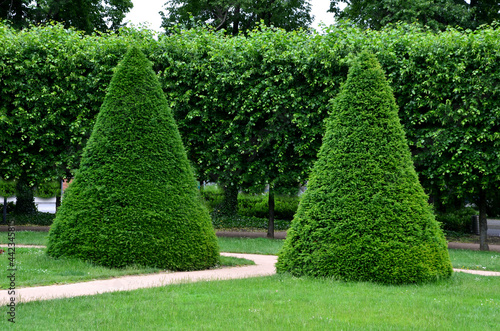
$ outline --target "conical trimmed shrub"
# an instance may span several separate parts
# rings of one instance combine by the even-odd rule
[[[75,257],[109,267],[122,267],[135,264],[174,270],[194,270],[212,267],[219,262],[218,244],[208,212],[202,204],[192,170],[190,166],[175,122],[159,83],[149,61],[138,48],[132,46],[116,69],[90,138],[84,150],[79,170],[73,182],[66,191],[49,235],[48,254],[54,257],[68,256]]]
[[[413,166],[410,153],[398,115],[398,111],[392,91],[375,56],[364,52],[353,61],[346,81],[334,102],[321,149],[309,179],[308,185],[288,233],[284,246],[280,252],[277,267],[278,272],[289,272],[297,276],[306,275],[332,277],[343,280],[370,281],[392,284],[417,283],[450,277],[452,269],[446,242],[430,208]]]

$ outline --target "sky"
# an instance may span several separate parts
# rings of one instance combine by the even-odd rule
[[[143,23],[147,23],[150,28],[154,30],[160,31],[161,19],[159,12],[164,10],[164,5],[168,0],[132,0],[134,6],[130,12],[126,16],[124,22],[129,22],[137,26]],[[321,21],[327,25],[331,25],[334,21],[332,13],[327,13],[330,4],[330,0],[309,0],[312,7],[311,13],[315,18],[312,27],[317,29],[319,22]]]

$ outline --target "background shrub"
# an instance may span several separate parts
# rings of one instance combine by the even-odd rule
[[[48,226],[52,225],[57,214],[48,213],[44,212],[38,212],[38,211],[32,214],[24,214],[10,213],[7,217],[7,224],[14,222],[15,225],[29,225]]]
[[[442,230],[463,233],[472,233],[472,221],[471,217],[474,215],[478,215],[478,211],[476,209],[468,207],[470,208],[464,208],[457,210],[443,213],[439,212],[436,212],[436,220],[441,223]]]
[[[239,194],[238,199],[238,212],[240,216],[250,217],[267,218],[269,214],[269,209],[268,205],[269,199],[269,194],[263,194],[254,195],[246,194]],[[275,195],[275,209],[274,211],[276,219],[291,221],[299,205],[299,196]]]
[[[200,193],[203,199],[203,202],[211,214],[212,212],[216,211],[216,207],[221,204],[224,198],[224,194],[223,190],[216,185],[207,185],[200,188]]]
[[[44,182],[38,185],[35,189],[34,195],[37,197],[41,198],[45,198],[60,197],[61,195],[61,183],[58,181],[52,181],[48,182]]]
[[[214,228],[219,229],[254,229],[258,230],[267,229],[268,225],[268,219],[266,218],[251,217],[239,216],[237,215],[232,217],[215,215],[212,214],[212,221]],[[284,231],[289,229],[291,221],[287,220],[283,220],[275,219],[275,230]]]

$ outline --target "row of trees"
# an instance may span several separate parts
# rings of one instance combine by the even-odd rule
[[[122,22],[127,12],[129,12],[133,5],[131,0],[80,0],[76,1],[66,0],[18,0],[14,1],[6,0],[0,0],[0,18],[9,21],[12,26],[18,29],[26,28],[32,24],[41,24],[53,21],[62,22],[66,28],[72,27],[90,33],[95,30],[103,32],[110,30],[116,30],[123,26]]]
[[[252,30],[262,21],[267,26],[274,26],[282,28],[288,31],[300,28],[306,28],[312,23],[312,17],[310,14],[311,6],[307,0],[291,0],[287,1],[281,0],[262,1],[242,0],[235,1],[231,0],[214,1],[204,0],[171,0],[166,3],[166,12],[161,12],[162,18],[162,26],[166,28],[179,23],[187,27],[193,27],[203,22],[210,25],[216,30],[220,30],[224,29],[229,34],[236,35],[241,32],[246,33]]]
[[[340,20],[344,19],[348,19],[354,22],[362,28],[377,29],[378,30],[388,24],[397,22],[416,23],[428,26],[435,30],[445,30],[448,26],[455,27],[460,27],[464,29],[475,29],[484,24],[490,24],[494,21],[500,19],[500,2],[496,0],[418,0],[411,1],[396,0],[331,0],[330,12],[334,13],[336,18]]]
[[[395,0],[330,0],[330,12],[334,14],[337,20],[349,19],[360,27],[379,30],[388,24],[400,22],[421,24],[429,27],[436,31],[444,30],[448,27],[460,27],[464,29],[476,29],[483,24],[490,24],[494,21],[500,19],[500,3],[496,0],[417,0],[413,1]],[[267,26],[275,26],[290,30],[309,27],[312,20],[309,1],[303,0],[294,0],[290,1],[278,0],[259,2],[247,0],[224,0],[220,1],[196,0],[169,0],[166,4],[166,12],[162,14],[164,27],[179,23],[192,27],[200,22],[207,23],[217,30],[224,29],[229,33],[235,35],[241,32],[247,33],[262,19]]]
[[[483,201],[490,201],[499,189],[499,117],[500,28],[484,28],[473,32],[450,31],[435,33],[408,24],[380,31],[364,31],[350,25],[341,25],[327,28],[324,35],[296,31],[290,32],[262,27],[246,36],[227,37],[224,33],[201,29],[179,30],[156,41],[147,31],[124,30],[119,34],[85,36],[57,25],[17,32],[5,26],[0,26],[0,39],[5,47],[1,49],[0,120],[1,173],[3,177],[22,178],[31,183],[68,176],[78,166],[80,151],[89,134],[115,65],[130,43],[138,44],[151,60],[176,117],[189,157],[201,180],[216,180],[233,189],[268,183],[275,187],[289,186],[305,179],[316,157],[324,131],[323,122],[328,113],[328,102],[346,78],[348,55],[367,48],[375,54],[385,69],[393,89],[421,181],[428,192],[446,207],[446,197],[465,197],[471,202],[478,202],[485,218]]]
[[[494,21],[500,19],[500,3],[496,0],[418,0],[414,1],[392,0],[375,1],[371,0],[330,0],[330,12],[334,14],[337,20],[348,19],[362,28],[380,29],[388,24],[397,22],[416,23],[428,26],[435,30],[445,30],[448,26],[474,30],[483,24],[490,24]],[[202,24],[207,24],[218,30],[224,29],[228,34],[248,33],[263,20],[265,25],[279,27],[288,31],[309,27],[312,21],[311,6],[308,0],[277,0],[263,1],[241,0],[221,0],[217,1],[199,0],[166,0],[165,11],[159,13],[162,17],[162,26],[168,28],[176,24],[192,27]],[[62,0],[39,0],[35,1],[21,0],[14,1],[0,0],[0,18],[10,21],[14,28],[27,28],[30,24],[45,23],[52,21],[62,22],[66,28],[73,27],[86,32],[116,30],[122,26],[122,21],[133,5],[131,0],[80,0],[76,1]]]

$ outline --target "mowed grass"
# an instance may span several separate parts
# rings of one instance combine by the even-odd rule
[[[242,253],[272,255],[277,255],[279,251],[283,245],[284,241],[279,239],[257,238],[240,238],[222,237],[218,237],[219,245],[221,252]]]
[[[388,286],[369,283],[349,283],[328,279],[296,278],[286,275],[226,281],[215,281],[173,285],[163,287],[105,294],[93,296],[18,304],[16,308],[16,329],[21,330],[246,330],[497,330],[500,323],[500,277],[485,277],[456,273],[450,279],[431,284],[400,286]],[[7,329],[7,315],[0,319],[0,329]]]
[[[496,271],[500,271],[500,252],[482,251],[460,250],[455,249],[451,249],[449,252],[453,267],[461,269],[479,270]]]
[[[41,245],[46,246],[48,241],[48,232],[28,231],[14,231],[14,238],[16,245]],[[9,242],[8,232],[0,232],[0,244],[8,244]]]

